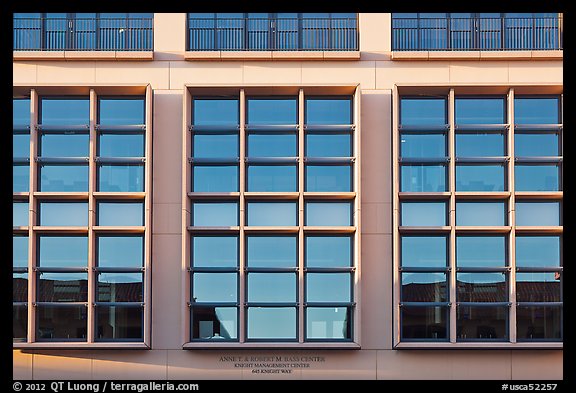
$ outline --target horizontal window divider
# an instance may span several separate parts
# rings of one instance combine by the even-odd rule
[[[240,303],[236,302],[191,302],[187,301],[187,306],[192,307],[236,307],[240,306]]]
[[[288,338],[247,338],[245,343],[252,344],[260,344],[272,347],[277,348],[279,343],[289,344],[291,343],[297,346],[303,345],[298,342],[298,338],[292,338],[294,339]]]
[[[451,305],[451,302],[400,302],[399,305],[401,307],[405,306],[410,307],[408,306],[428,307],[436,307],[440,306],[447,307]]]
[[[563,266],[557,267],[559,266],[553,267],[546,267],[542,266],[544,267],[516,267],[516,271],[519,272],[523,273],[538,272],[563,272]]]
[[[88,226],[43,226],[39,225],[37,226],[33,226],[33,230],[36,232],[41,233],[78,234],[88,234]]]
[[[242,304],[246,307],[298,307],[300,303],[298,302],[249,302],[249,301]]]
[[[214,164],[219,165],[217,164],[224,165],[237,164],[241,161],[239,157],[219,158],[200,158],[188,157],[188,161],[189,163],[198,164]]]
[[[98,273],[129,273],[133,272],[137,273],[146,271],[146,267],[93,267],[92,270]]]
[[[89,192],[47,192],[37,191],[33,192],[33,196],[39,199],[46,200],[88,200],[89,196]]]
[[[514,343],[510,342],[486,341],[476,342],[469,340],[452,343],[447,341],[443,342],[439,342],[438,340],[431,340],[401,339],[403,341],[394,346],[394,349],[399,350],[403,350],[440,349],[478,349],[487,350],[494,349],[498,350],[507,349],[553,349],[560,350],[564,347],[562,342],[545,341],[533,342],[518,342]]]
[[[238,132],[241,126],[237,124],[229,124],[227,125],[189,125],[187,130],[194,132],[228,132],[233,131]]]
[[[399,156],[398,161],[403,164],[423,164],[438,163],[442,163],[442,164],[450,162],[450,157],[431,157],[427,158],[427,157],[418,158],[414,157],[415,158],[409,157],[400,157]]]
[[[261,232],[273,234],[276,233],[298,233],[299,229],[299,226],[245,226],[244,229],[245,232],[255,232],[253,233]]]
[[[512,270],[510,266],[505,266],[503,267],[456,267],[456,271],[459,272],[509,272]]]
[[[297,200],[299,196],[299,192],[296,191],[292,192],[252,192],[248,191],[244,193],[244,197],[245,196],[247,200],[264,200],[268,199],[273,200]]]
[[[143,200],[146,196],[146,192],[120,192],[122,193],[114,192],[93,192],[94,198],[103,200],[107,199],[111,199],[116,200],[120,199],[124,200],[129,199]]]
[[[327,308],[338,307],[352,307],[356,306],[356,302],[305,302],[303,303],[304,307],[323,307]]]
[[[86,266],[80,267],[48,267],[36,266],[32,268],[34,272],[45,273],[56,273],[60,272],[69,273],[88,272],[89,270],[90,269]]]
[[[28,304],[27,302],[26,302],[13,302],[13,306],[26,306],[27,308]]]
[[[188,192],[187,194],[190,199],[194,200],[198,199],[199,200],[211,199],[224,200],[237,200],[240,195],[240,192]]]
[[[333,165],[344,164],[351,164],[356,161],[356,157],[305,157],[304,162],[311,164],[329,164]]]
[[[249,158],[251,157],[247,157],[243,160],[249,164],[268,164],[272,165],[279,164],[294,164],[299,162],[299,157],[255,157]]]
[[[279,273],[288,272],[286,273],[294,272],[298,272],[300,268],[296,267],[280,267],[276,268],[256,267],[248,267],[244,269],[247,273]]]
[[[146,124],[120,125],[104,125],[98,124],[94,127],[101,132],[112,132],[110,133],[119,132],[141,132],[146,130]]]
[[[27,201],[29,198],[30,193],[28,192],[13,192],[13,200],[18,200]]]
[[[83,306],[87,307],[90,305],[86,302],[34,302],[31,304],[35,307],[40,306],[45,306],[64,307]]]
[[[319,341],[308,339],[303,343],[299,343],[296,339],[284,340],[267,340],[249,339],[243,343],[238,342],[238,340],[197,340],[195,339],[181,345],[183,350],[196,350],[200,349],[207,350],[251,349],[262,350],[294,349],[333,350],[360,350],[361,346],[357,342],[340,340],[336,341],[329,341],[325,340]],[[18,344],[16,342],[13,346],[16,348]],[[23,347],[29,344],[22,344]]]
[[[356,192],[352,191],[346,192],[326,192],[304,191],[303,195],[305,199],[342,199],[347,200],[345,199],[351,200],[356,197]]]
[[[30,158],[28,157],[13,157],[13,163],[16,164],[26,164],[30,162]]]
[[[561,156],[550,156],[546,157],[542,156],[543,157],[515,157],[514,160],[517,163],[562,163],[563,161],[563,157]]]
[[[200,226],[188,226],[187,229],[189,232],[200,233],[234,233],[239,232],[240,227],[238,226],[216,226],[212,227]]]
[[[399,232],[404,233],[449,233],[452,227],[449,226],[399,226],[398,228]]]
[[[346,267],[305,267],[304,266],[303,271],[309,273],[351,273],[355,271],[356,271],[356,267],[352,266],[348,266]]]
[[[68,125],[48,125],[38,124],[35,126],[37,131],[46,132],[53,132],[57,133],[68,132],[78,132],[87,133],[90,129],[90,124]]]
[[[524,233],[545,234],[563,234],[563,226],[515,226],[516,233]]]
[[[81,164],[89,162],[89,157],[35,157],[35,161],[42,164],[74,164],[78,163]]]
[[[557,132],[563,128],[563,124],[515,124],[515,127],[514,127],[516,131],[528,131],[549,132]]]
[[[327,124],[325,125],[304,125],[304,130],[312,132],[326,132],[347,131],[352,131],[356,129],[356,124],[333,124],[331,125]]]
[[[436,272],[441,273],[446,273],[452,271],[452,267],[399,267],[399,271],[402,272],[428,272],[432,273]]]
[[[147,162],[145,157],[96,157],[95,156],[94,161],[101,164],[138,164]]]
[[[518,302],[515,304],[519,307],[530,306],[528,307],[539,306],[557,307],[561,307],[563,306],[563,302]]]
[[[143,302],[95,302],[91,305],[94,307],[103,306],[113,306],[132,307],[145,307],[145,303]]]
[[[13,267],[12,269],[13,273],[26,273],[28,272],[28,268],[26,267]]]
[[[465,233],[477,233],[481,234],[482,233],[509,233],[513,227],[509,226],[456,226],[455,228],[456,232]]]
[[[13,233],[16,234],[23,234],[28,233],[28,226],[13,226]]]
[[[473,132],[478,131],[504,131],[510,129],[510,124],[467,124],[455,125],[455,129],[457,132],[464,131],[469,131]]]
[[[505,200],[509,198],[512,192],[508,191],[481,192],[469,191],[455,191],[455,197],[459,200],[463,200],[467,199],[478,200],[478,199],[485,200],[489,199],[492,200]]]
[[[449,124],[443,124],[441,125],[399,125],[398,128],[399,131],[423,131],[421,132],[430,131],[447,131],[451,128]]]
[[[239,267],[189,267],[186,269],[188,272],[205,273],[219,273],[232,272],[232,273],[240,271]]]
[[[474,164],[497,163],[505,163],[509,161],[511,157],[505,156],[499,157],[456,157],[455,160],[457,164],[461,163],[468,164]]]
[[[299,127],[298,124],[279,124],[269,125],[261,124],[263,125],[253,124],[246,124],[245,126],[245,130],[250,131],[279,131],[298,130]]]
[[[30,133],[30,129],[31,129],[30,125],[22,124],[13,124],[13,133],[16,134],[26,134]]]
[[[114,233],[112,232],[125,233],[144,233],[147,227],[143,226],[95,226],[91,228],[96,232],[107,232]]]
[[[436,199],[445,200],[451,198],[451,192],[398,192],[399,199],[426,199],[424,200],[432,199]]]
[[[457,307],[458,306],[469,307],[499,307],[506,306],[510,307],[514,304],[510,302],[456,302]]]
[[[304,232],[316,233],[320,233],[324,232],[328,234],[333,233],[352,233],[356,232],[356,226],[304,226],[303,228]]]

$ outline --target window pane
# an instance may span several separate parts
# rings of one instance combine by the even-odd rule
[[[195,202],[193,205],[192,226],[238,226],[238,202]]]
[[[248,326],[247,339],[296,339],[297,335],[296,328],[296,309],[293,307],[249,307],[247,311]]]
[[[446,173],[446,167],[443,165],[401,165],[401,192],[443,192],[447,190]]]
[[[13,125],[29,125],[30,121],[30,98],[24,99],[13,99]]]
[[[505,98],[461,98],[457,97],[455,101],[455,118],[456,124],[501,124],[506,123],[505,114]]]
[[[496,267],[503,267],[507,265],[506,260],[506,236],[456,236],[456,253],[457,265],[459,268],[468,267],[485,267],[489,268]]]
[[[88,238],[85,236],[43,236],[38,236],[39,257],[38,266],[45,268],[58,267],[63,267],[67,268],[76,267],[86,267],[88,262]]]
[[[89,115],[90,111],[89,104],[90,102],[88,98],[76,99],[42,98],[40,104],[40,110],[39,123],[43,125],[84,125],[89,124]]]
[[[13,192],[29,192],[29,180],[30,182],[29,176],[30,168],[28,164],[23,165],[13,165]]]
[[[525,134],[519,133],[515,133],[514,138],[514,148],[516,157],[548,156],[557,156],[560,154],[559,145],[559,134],[535,134],[529,133]]]
[[[44,226],[88,226],[88,202],[39,202],[39,208],[40,212],[39,225]]]
[[[98,302],[143,302],[143,273],[99,273],[98,276],[97,299]]]
[[[145,139],[143,133],[100,133],[98,137],[99,144],[98,147],[98,157],[142,157],[145,155],[144,150],[144,143]]]
[[[443,268],[447,266],[447,249],[448,245],[446,236],[401,236],[401,263],[402,267],[436,267]]]
[[[345,307],[306,307],[306,338],[311,339],[351,339],[351,312],[349,308]]]
[[[98,202],[97,206],[98,212],[98,221],[97,225],[102,226],[140,226],[144,225],[144,206],[143,202]]]
[[[237,99],[193,99],[193,125],[224,125],[233,126],[239,124],[239,105]]]
[[[430,98],[426,99],[418,98],[401,98],[400,107],[400,117],[402,126],[413,125],[424,125],[428,126],[437,125],[443,125],[447,124],[446,113],[446,98]]]
[[[544,273],[534,272],[516,272],[516,302],[562,302],[561,289],[561,272],[548,272]]]
[[[448,302],[447,287],[447,278],[445,273],[409,273],[403,272],[402,275],[401,301],[405,302]]]
[[[508,295],[506,279],[505,273],[467,273],[457,272],[457,302],[505,302],[509,299]]]
[[[192,307],[192,339],[237,340],[238,313],[236,307]]]
[[[306,267],[347,267],[352,266],[352,238],[349,236],[306,236],[305,241],[305,263]]]
[[[293,202],[247,202],[247,226],[293,226],[297,225],[297,203]]]
[[[340,99],[310,98],[305,101],[306,110],[305,115],[305,122],[310,125],[317,124],[323,125],[334,124],[339,124],[343,125],[348,124],[352,124],[352,107],[350,98]]]
[[[352,203],[348,202],[307,202],[305,209],[305,225],[310,226],[349,226],[353,225],[351,215]]]
[[[113,235],[107,236],[101,235],[97,237],[97,263],[99,267],[143,267],[143,239],[142,235]]]
[[[560,341],[562,338],[562,308],[550,306],[520,306],[516,308],[517,331],[517,341],[544,340],[549,340]]]
[[[516,226],[556,226],[561,225],[560,220],[560,202],[516,202]]]
[[[130,340],[143,338],[143,311],[142,307],[111,306],[107,306],[97,305],[97,340],[107,341],[110,340]]]
[[[13,157],[24,157],[26,158],[30,156],[30,134],[13,134]]]
[[[351,134],[314,134],[306,133],[306,157],[352,157],[352,138]]]
[[[293,98],[285,99],[257,99],[253,98],[247,100],[247,123],[252,125],[259,124],[263,124],[267,125],[278,124],[293,125],[298,123],[297,114],[297,99]]]
[[[193,139],[193,154],[194,158],[234,158],[239,156],[238,140],[239,140],[238,134],[194,134]]]
[[[20,267],[28,267],[28,236],[13,236],[13,246],[12,250],[13,262],[13,268]]]
[[[516,267],[560,267],[560,236],[522,236],[516,235]]]
[[[456,165],[456,191],[477,191],[484,192],[505,191],[505,167],[502,165]]]
[[[471,226],[501,226],[506,225],[506,206],[505,202],[456,202],[456,225]]]
[[[237,273],[193,273],[192,294],[192,302],[237,302],[237,280],[238,282]]]
[[[515,118],[514,119],[516,124],[557,124],[560,122],[559,109],[559,102],[557,97],[528,98],[516,97],[514,101],[514,105],[515,109],[514,113]]]
[[[144,166],[139,164],[135,165],[98,165],[98,191],[105,192],[140,192],[144,191]]]
[[[264,303],[273,302],[296,302],[297,296],[296,294],[297,290],[296,273],[256,273],[248,272],[247,284],[248,302],[260,302]]]
[[[192,262],[194,267],[234,267],[238,266],[238,236],[194,236],[192,240]]]
[[[27,315],[27,306],[13,306],[13,341],[21,341],[26,340],[27,334],[27,321],[28,323]]]
[[[457,306],[457,340],[469,340],[473,339],[484,340],[496,340],[500,341],[508,339],[508,307],[498,306],[484,306],[480,307],[474,306]]]
[[[463,134],[456,134],[455,138],[456,148],[456,157],[490,157],[505,156],[504,134],[500,133],[467,133]]]
[[[39,156],[44,157],[89,157],[89,133],[63,134],[55,134],[53,133],[47,134],[39,133],[40,141]]]
[[[447,314],[448,308],[438,306],[434,307],[404,306],[401,309],[401,325],[402,323],[401,333],[402,339],[415,340],[433,340],[446,341],[447,337],[447,326],[448,316]]]
[[[28,273],[19,273],[13,272],[12,289],[12,302],[28,302]]]
[[[58,306],[38,305],[36,309],[37,322],[36,323],[36,336],[38,340],[67,340],[86,341],[87,327],[87,312],[88,308],[84,305],[74,306]]]
[[[297,138],[296,134],[247,134],[247,157],[295,157],[298,155],[297,150]]]
[[[433,133],[425,134],[413,134],[403,133],[400,138],[400,155],[405,158],[420,158],[443,157],[447,156],[446,149],[446,135],[444,134]]]
[[[247,191],[268,192],[292,192],[297,191],[297,165],[251,165],[247,167]]]
[[[13,226],[28,226],[29,214],[29,206],[28,202],[19,202],[13,201]]]
[[[145,123],[144,113],[145,111],[145,103],[143,98],[99,98],[99,124],[106,125],[140,125]]]
[[[559,191],[559,165],[517,165],[515,167],[515,191]]]
[[[40,272],[38,277],[39,281],[38,284],[37,301],[44,302],[86,302],[88,297],[88,288],[87,273],[52,273]]]
[[[247,267],[254,267],[279,268],[284,267],[297,267],[297,238],[294,236],[247,236]]]
[[[67,165],[39,165],[39,176],[40,178],[39,191],[48,192],[88,192],[88,183],[89,165]]]
[[[315,192],[348,192],[352,190],[351,178],[352,174],[352,167],[349,165],[306,165],[306,191]]]
[[[350,273],[306,273],[306,302],[326,302],[330,303],[343,302],[348,302],[352,301],[351,277]]]
[[[401,226],[442,226],[447,225],[446,202],[401,202]]]
[[[235,192],[239,191],[238,166],[236,165],[229,166],[223,165],[207,166],[209,165],[195,165],[193,168],[193,192]]]

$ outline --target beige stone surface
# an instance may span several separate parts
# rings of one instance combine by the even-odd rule
[[[167,89],[169,85],[169,70],[166,63],[161,61],[155,62],[99,62],[95,70],[95,82],[104,84],[105,83],[115,84],[116,83],[137,83],[150,84],[153,89]]]
[[[360,13],[358,17],[358,24],[360,28],[359,43],[360,52],[382,52],[390,50],[390,34],[387,27],[386,22],[391,19],[390,15],[386,13]]]
[[[562,61],[543,61],[519,62],[510,63],[509,72],[509,79],[511,83],[516,83],[537,84],[546,83],[563,84],[563,72]]]
[[[311,380],[315,379],[334,380],[346,379],[365,380],[372,380],[376,379],[376,355],[377,351],[367,350],[355,351],[315,351],[306,355],[324,357],[324,362],[311,362],[309,368],[302,368],[302,379],[307,379]]]
[[[20,350],[13,350],[12,361],[12,379],[17,380],[30,380],[33,378],[32,369],[33,355],[30,353],[24,352]]]
[[[362,205],[362,234],[391,234],[392,229],[391,225],[392,215],[391,208],[392,210],[392,203],[372,203],[364,202]],[[387,256],[383,258],[388,258]]]
[[[242,62],[170,62],[170,67],[169,71],[170,77],[170,89],[182,89],[185,84],[197,84],[201,85],[212,84],[228,84],[237,85],[243,83],[243,66]]]
[[[187,33],[186,30],[186,13],[154,13],[154,51],[159,53],[168,52],[182,52],[186,50],[185,46]]]
[[[96,82],[96,69],[94,61],[70,62],[45,61],[43,62],[38,62],[37,69],[37,83],[49,83],[53,84],[57,83],[68,84],[83,84]]]
[[[94,351],[92,355],[93,359],[93,379],[106,380],[161,380],[166,379],[167,350],[123,351],[111,350],[109,351]]]
[[[221,355],[230,355],[234,356],[243,355],[243,352],[234,351],[229,353],[220,351],[209,351],[187,350],[176,349],[178,350],[167,350],[167,379],[190,380],[213,380],[242,379],[242,368],[233,368],[233,363],[224,362],[220,362]]]
[[[439,380],[452,379],[452,373],[450,367],[450,357],[448,352],[413,350],[394,350],[386,351],[377,351],[377,379],[382,380],[386,380],[390,379],[395,380]]]
[[[376,61],[376,89],[392,89],[394,84],[408,83],[417,85],[423,83],[427,84],[440,83],[448,83],[450,78],[449,73],[449,62],[445,62],[439,61],[435,62],[423,61],[405,62],[383,61]]]
[[[356,61],[320,62],[312,61],[302,63],[302,83],[311,84],[324,84],[328,83],[335,84],[360,84],[362,89],[373,89],[375,85],[374,61]]]
[[[243,82],[248,84],[253,83],[280,84],[300,84],[302,80],[302,63],[293,61],[289,62],[246,62],[243,67]]]
[[[543,350],[535,351],[512,351],[512,362],[511,367],[512,375],[512,379],[517,380],[560,380],[564,378],[563,365],[563,351],[553,350],[547,351]],[[572,370],[566,370],[569,376]]]
[[[511,378],[511,350],[483,350],[459,351],[450,351],[450,358],[452,374],[452,379],[467,380],[506,380]]]
[[[92,379],[92,360],[93,354],[88,351],[80,351],[68,350],[64,351],[58,350],[49,350],[45,351],[40,351],[34,354],[32,371],[34,379],[67,379],[71,380],[84,379]]]
[[[154,203],[152,207],[154,213],[154,217],[152,230],[154,234],[181,234],[181,216],[182,208],[181,203]]]
[[[27,83],[32,84],[36,83],[37,79],[37,64],[30,62],[13,62],[13,72],[12,76],[13,78],[13,83]]]
[[[450,83],[462,83],[466,82],[476,84],[482,83],[491,84],[504,84],[508,83],[508,62],[504,61],[496,61],[492,62],[486,61],[480,63],[459,61],[452,61],[449,66],[450,74]]]

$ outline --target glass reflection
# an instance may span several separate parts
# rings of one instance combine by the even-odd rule
[[[40,110],[39,123],[43,125],[85,125],[89,124],[90,110],[90,101],[88,97],[86,98],[67,99],[61,98],[41,98],[40,103]]]
[[[235,126],[239,124],[239,103],[237,99],[194,99],[192,107],[193,109],[193,124],[197,126],[199,125],[220,126]]]
[[[458,267],[485,267],[489,268],[494,267],[502,267],[507,265],[506,260],[506,236],[456,236],[456,258]]]
[[[351,266],[352,260],[352,237],[348,236],[305,236],[305,249],[306,267],[347,267]]]
[[[12,250],[13,264],[13,268],[22,267],[28,267],[28,236],[19,236],[13,235],[13,246]]]
[[[247,157],[294,157],[298,155],[297,150],[297,138],[296,134],[285,134],[251,133],[247,135]]]
[[[351,312],[349,308],[345,307],[306,307],[306,339],[333,339],[342,340],[351,338]]]
[[[99,235],[97,238],[97,263],[99,267],[143,267],[143,235],[131,235],[111,236]]]
[[[460,302],[504,302],[508,301],[508,295],[506,277],[505,273],[467,273],[457,272],[457,300]]]
[[[427,165],[415,164],[407,165],[403,164],[401,167],[401,192],[443,192],[447,190],[446,173],[446,165]]]
[[[305,123],[311,125],[321,125],[338,124],[343,125],[348,124],[352,124],[352,101],[350,98],[340,99],[336,98],[332,99],[320,98],[309,98],[305,100]]]
[[[457,157],[494,157],[505,156],[504,134],[500,133],[479,133],[470,133],[456,134],[455,138],[456,154]]]
[[[99,124],[104,125],[140,125],[145,123],[144,115],[145,109],[145,103],[144,98],[100,98],[98,102],[99,106]]]
[[[194,236],[192,240],[192,262],[194,267],[234,267],[238,265],[238,236]]]
[[[326,134],[324,133],[320,134],[306,133],[306,144],[305,148],[307,157],[352,157],[352,137],[350,133],[342,134]]]
[[[44,226],[88,226],[88,202],[39,202],[39,208],[40,212],[39,225]]]
[[[502,124],[506,122],[505,117],[505,98],[467,98],[457,97],[455,101],[455,118],[456,124]]]
[[[237,133],[232,134],[194,134],[193,139],[193,156],[196,158],[235,158],[239,156],[239,138]]]
[[[446,236],[401,236],[401,263],[402,267],[436,267],[443,268],[447,266],[447,250],[448,245]]]
[[[290,267],[297,267],[297,238],[294,236],[247,236],[247,267],[269,267],[273,268]]]
[[[48,134],[40,133],[39,157],[89,157],[89,134],[87,133],[76,133],[72,134],[66,133],[50,133]]]
[[[348,192],[352,190],[352,167],[349,165],[306,165],[306,191],[313,192]]]
[[[561,225],[560,220],[560,202],[516,202],[516,226],[556,226]]]
[[[516,235],[516,267],[560,267],[560,236],[522,236]]]
[[[446,156],[446,135],[443,133],[431,133],[421,134],[403,133],[400,138],[400,155],[404,158],[429,158],[436,157],[438,158]]]
[[[402,275],[402,281],[401,298],[403,302],[448,302],[446,273],[408,273],[404,272]]]
[[[446,202],[401,202],[401,226],[442,226],[446,225],[447,218],[446,215]]]
[[[456,225],[471,226],[499,226],[506,225],[505,206],[506,208],[505,202],[456,202]]]
[[[456,165],[456,191],[477,191],[481,192],[500,191],[505,191],[505,169],[503,165]]]
[[[52,273],[40,272],[39,277],[37,297],[37,301],[42,302],[86,302],[88,297],[88,288],[87,273]]]
[[[144,147],[145,139],[143,133],[125,133],[116,132],[112,133],[100,133],[98,136],[98,157],[144,157]]]
[[[297,335],[296,326],[296,307],[248,307],[247,314],[247,339],[296,339]]]
[[[23,165],[13,165],[13,193],[20,192],[29,192],[29,183],[30,179],[29,176],[30,168],[28,164]]]
[[[238,169],[238,165],[216,165],[212,166],[204,165],[195,165],[193,168],[193,192],[235,192],[239,191]]]
[[[238,340],[237,331],[238,320],[237,313],[236,307],[198,307],[196,306],[192,308],[192,339],[234,340]]]
[[[516,124],[557,124],[560,122],[559,115],[559,102],[557,97],[520,97],[516,96],[514,102],[514,120]]]
[[[297,297],[296,292],[297,290],[296,273],[259,273],[249,272],[247,282],[248,301],[265,303],[274,302],[296,302]]]
[[[305,225],[310,226],[348,226],[352,225],[352,219],[351,215],[352,203],[348,202],[307,202],[305,208],[305,219],[306,221]]]
[[[420,125],[424,126],[443,125],[447,124],[447,115],[446,98],[401,98],[400,107],[400,117],[402,126],[413,125]]]
[[[329,302],[333,303],[342,302],[348,302],[352,301],[351,277],[350,273],[306,273],[306,302]]]
[[[97,302],[143,302],[143,273],[98,273]]]
[[[52,236],[42,235],[38,237],[39,258],[38,265],[41,267],[86,267],[88,258],[88,236]]]
[[[297,165],[251,165],[247,167],[247,191],[266,192],[292,192],[297,191]]]
[[[12,139],[13,147],[12,152],[13,150],[13,157],[22,157],[26,158],[30,156],[30,134],[13,134]]]
[[[13,125],[28,125],[30,122],[30,98],[19,98],[17,99],[13,99]]]
[[[403,306],[400,308],[401,316],[401,340],[431,340],[446,341],[448,337],[447,334],[447,307],[437,306],[418,307],[410,306]]]
[[[297,203],[293,202],[247,202],[247,226],[293,226],[297,225]]]
[[[27,336],[27,329],[28,317],[27,306],[21,305],[13,305],[13,341],[25,341]]]
[[[516,310],[517,330],[517,341],[545,340],[562,341],[562,307],[554,306],[518,306]]]
[[[140,226],[144,225],[144,206],[143,202],[98,202],[97,206],[98,212],[98,226]]]
[[[238,226],[238,202],[195,202],[193,205],[193,213],[192,218],[193,226]]]
[[[28,302],[28,273],[21,273],[13,272],[12,289],[12,302]]]
[[[559,134],[553,133],[540,134],[530,133],[522,134],[524,133],[515,132],[514,139],[514,148],[516,157],[529,157],[540,156],[551,157],[560,155],[559,142]]]
[[[143,337],[143,309],[139,306],[134,307],[124,306],[107,306],[97,305],[97,322],[96,330],[97,340],[141,340]]]
[[[105,192],[140,192],[144,191],[144,166],[141,164],[127,165],[129,164],[111,165],[103,164],[98,166],[98,191]]]
[[[87,307],[83,305],[66,306],[38,305],[36,311],[36,336],[39,341],[48,340],[65,340],[86,341],[87,327]]]
[[[71,164],[60,164],[50,165],[42,164],[38,166],[40,182],[39,187],[39,191],[48,192],[88,192],[88,182],[89,166],[83,164],[79,165]]]
[[[559,180],[559,165],[517,165],[515,167],[515,191],[560,191]]]
[[[253,125],[275,125],[279,124],[292,125],[298,123],[297,114],[297,98],[283,99],[272,99],[250,98],[246,100],[247,114],[247,123]]]
[[[516,272],[516,302],[562,302],[561,289],[561,272],[547,272],[543,273],[537,272]]]
[[[193,273],[192,292],[192,302],[237,302],[237,273],[197,273]]]
[[[29,202],[19,202],[13,201],[13,226],[28,226],[29,212]]]
[[[508,339],[508,314],[509,308],[504,306],[457,306],[457,341],[472,340],[480,340],[487,341],[491,340],[504,341]]]

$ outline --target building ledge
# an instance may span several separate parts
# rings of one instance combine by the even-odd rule
[[[406,349],[417,350],[425,350],[430,349],[434,350],[443,349],[452,349],[456,350],[461,349],[492,349],[499,350],[522,349],[533,349],[552,350],[550,349],[563,350],[563,342],[519,342],[515,343],[505,342],[462,342],[452,343],[446,342],[442,343],[420,342],[400,342],[395,345],[394,348],[400,350]]]
[[[139,342],[100,342],[94,343],[72,342],[41,342],[27,343],[21,342],[23,343],[13,343],[13,350],[19,349],[20,350],[56,350],[69,349],[73,350],[100,349],[109,349],[107,350],[123,349],[146,350],[151,349],[150,346],[145,343]]]
[[[352,342],[310,342],[302,343],[292,342],[288,343],[276,342],[247,342],[243,343],[231,342],[215,342],[206,341],[202,342],[190,342],[183,344],[182,348],[186,350],[201,349],[213,349],[217,350],[228,349],[314,349],[323,350],[327,349],[348,350],[358,350],[362,348],[358,343]]]
[[[185,60],[190,61],[239,61],[286,60],[360,60],[360,51],[186,51],[184,56]]]
[[[470,60],[474,61],[489,60],[504,60],[508,61],[521,60],[563,60],[563,50],[522,50],[518,51],[391,51],[391,60],[403,61],[404,60],[419,60],[423,61],[444,60]]]
[[[56,60],[65,61],[75,61],[79,60],[92,61],[151,61],[154,57],[154,51],[13,51],[13,61],[23,61],[32,60],[37,61],[48,60],[52,61]]]

